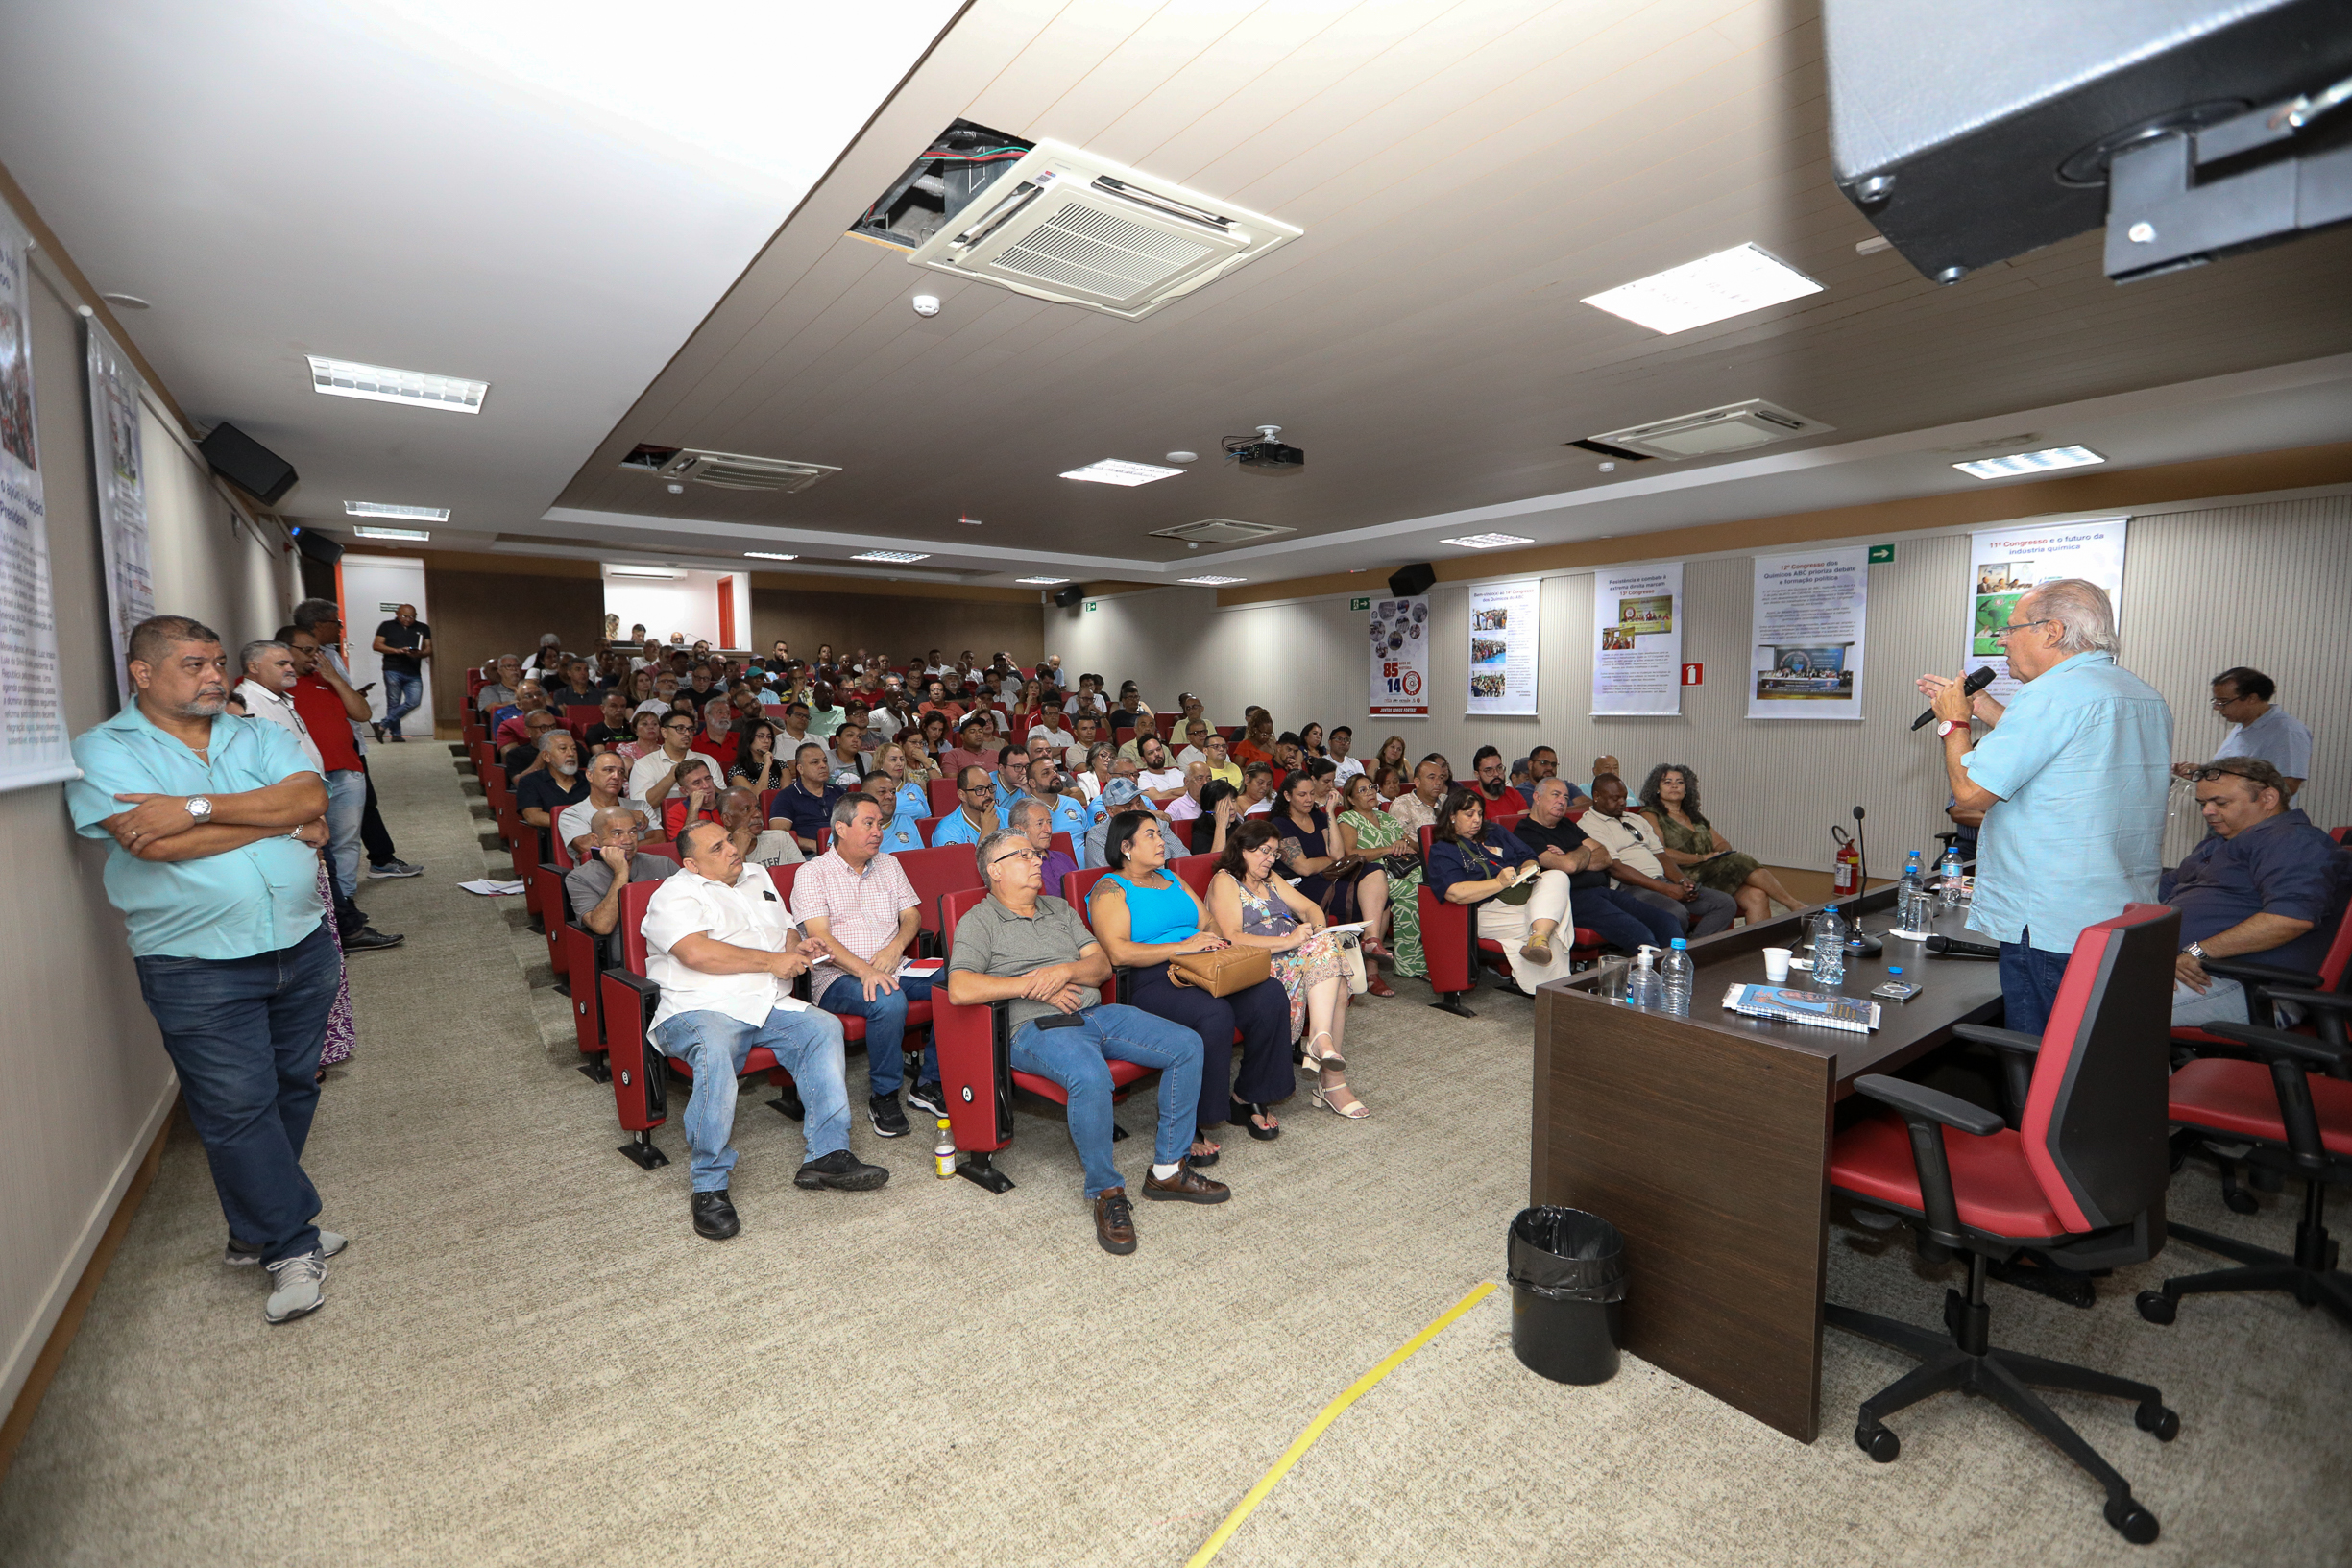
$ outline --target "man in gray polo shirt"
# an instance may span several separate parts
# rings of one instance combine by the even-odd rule
[[[1100,988],[1111,974],[1107,956],[1065,901],[1041,895],[1040,855],[1023,835],[1000,830],[983,836],[975,853],[990,896],[958,922],[948,970],[948,1000],[960,1006],[1006,1002],[1011,1066],[1051,1079],[1066,1090],[1069,1134],[1083,1167],[1085,1194],[1094,1204],[1099,1242],[1117,1255],[1136,1248],[1130,1203],[1112,1158],[1112,1088],[1107,1060],[1129,1061],[1161,1071],[1154,1163],[1142,1187],[1146,1199],[1217,1203],[1230,1196],[1227,1187],[1200,1176],[1187,1162],[1201,1069],[1201,1045],[1196,1032],[1128,1005],[1102,1002]]]
[[[2239,666],[2225,671],[2212,679],[2210,707],[2232,727],[2211,759],[2216,761],[2233,758],[2255,759],[2268,762],[2283,779],[2283,801],[2291,801],[2310,776],[2313,737],[2308,728],[2272,702],[2277,689],[2272,679],[2259,670]],[[2200,769],[2197,763],[2179,763],[2171,770],[2176,777],[2193,779]]]

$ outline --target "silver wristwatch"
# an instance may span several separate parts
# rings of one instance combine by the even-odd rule
[[[2180,951],[2186,955],[2201,960],[2206,956],[2200,943],[2193,943]]]
[[[202,796],[192,796],[186,798],[183,803],[186,811],[198,823],[208,822],[213,810],[213,805],[209,799]]]

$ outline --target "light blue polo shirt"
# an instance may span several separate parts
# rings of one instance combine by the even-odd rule
[[[903,815],[896,815],[883,827],[879,848],[881,852],[893,854],[926,847],[912,820]]]
[[[934,814],[930,806],[929,793],[925,784],[909,781],[897,786],[894,809],[894,820],[904,820],[910,824]]]
[[[965,812],[960,808],[943,816],[934,829],[931,847],[952,844],[973,844],[977,842],[978,835]]]
[[[2156,903],[2171,754],[2171,714],[2162,695],[2100,651],[2076,654],[2021,688],[1999,723],[1962,760],[1973,782],[2001,798],[1988,809],[1978,839],[1976,882],[1968,929],[2005,942],[2023,942],[2046,952],[2069,953],[2084,927],[2121,915],[2128,903]]]
[[[1052,809],[1052,832],[1069,833],[1074,848],[1082,844],[1090,820],[1089,809],[1069,797],[1057,794],[1054,799]]]
[[[238,793],[272,786],[299,773],[320,774],[290,731],[261,719],[226,714],[214,718],[208,766],[182,742],[147,721],[135,703],[75,738],[72,751],[84,777],[66,785],[67,802],[77,833],[109,843],[103,880],[109,900],[125,915],[133,956],[172,956],[220,960],[249,957],[292,947],[316,930],[324,915],[316,882],[320,856],[308,846],[286,836],[268,838],[221,854],[180,862],[144,862],[122,848],[100,823],[131,808],[113,798],[116,793],[153,793],[179,796]]]
[[[2213,760],[2241,757],[2267,760],[2285,778],[2309,780],[2313,744],[2310,729],[2274,705],[2250,724],[2235,725],[2213,756]]]

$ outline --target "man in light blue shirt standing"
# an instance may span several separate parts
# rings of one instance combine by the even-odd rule
[[[2000,942],[2006,1027],[2027,1033],[2044,1031],[2072,948],[2083,928],[2121,914],[2129,903],[2156,903],[2169,786],[2172,717],[2160,692],[2116,664],[2117,633],[2111,602],[2103,590],[2084,579],[2066,579],[2041,585],[2021,597],[2000,634],[2012,672],[2025,685],[2006,707],[1978,694],[1972,711],[1993,729],[1971,748],[1971,699],[1957,679],[1921,677],[1940,724],[1949,784],[1958,806],[1984,811],[1970,928]]]
[[[103,879],[109,899],[124,914],[143,997],[177,1070],[192,1123],[205,1146],[230,1235],[227,1262],[263,1264],[273,1280],[264,1316],[275,1325],[323,1306],[326,1258],[342,1249],[344,1239],[314,1226],[320,1196],[299,1163],[318,1099],[316,1073],[342,965],[318,895],[318,851],[327,841],[325,779],[289,731],[262,720],[228,714],[229,663],[217,633],[187,617],[161,615],[133,629],[127,653],[133,701],[72,743],[83,777],[66,787],[76,832],[112,840]]]

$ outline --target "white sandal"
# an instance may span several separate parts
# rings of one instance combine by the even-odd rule
[[[1305,1066],[1312,1070],[1320,1070],[1323,1068],[1337,1068],[1344,1071],[1346,1065],[1345,1058],[1337,1052],[1318,1053],[1311,1049],[1315,1039],[1330,1039],[1330,1030],[1319,1030],[1300,1048]]]
[[[1310,1097],[1315,1103],[1346,1119],[1360,1120],[1368,1118],[1371,1112],[1359,1099],[1345,1107],[1334,1103],[1328,1097],[1335,1092],[1346,1090],[1348,1086],[1344,1082],[1326,1086],[1318,1083],[1310,1087]]]

